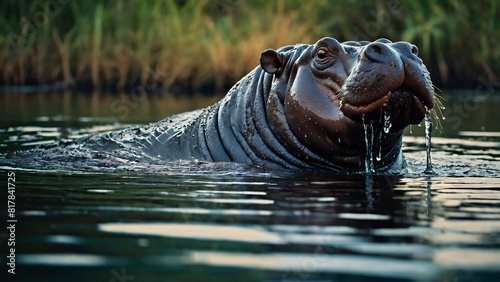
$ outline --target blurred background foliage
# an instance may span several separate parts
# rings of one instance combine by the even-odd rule
[[[119,0],[113,1],[91,0],[41,0],[35,1],[3,0],[0,4],[0,85],[32,85],[62,82],[66,87],[83,88],[103,87],[117,89],[146,84],[161,86],[165,89],[204,90],[225,90],[257,65],[262,50],[298,43],[313,43],[322,37],[331,36],[341,41],[358,40],[373,40],[382,37],[395,41],[410,41],[419,47],[421,56],[429,69],[435,83],[441,87],[475,87],[478,76],[497,82],[500,71],[500,5],[498,0],[470,1],[449,0],[391,1],[380,0],[374,1],[355,0],[339,1],[317,0],[277,0],[213,0]]]

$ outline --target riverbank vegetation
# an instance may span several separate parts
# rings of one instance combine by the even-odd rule
[[[477,1],[432,0],[412,1],[326,1],[206,0],[175,1],[171,0],[122,0],[110,1],[44,0],[32,1],[4,0],[0,6],[0,85],[32,85],[62,83],[65,87],[108,88],[119,89],[142,85],[167,89],[181,88],[186,90],[213,89],[222,90],[230,86],[256,66],[263,50],[298,43],[313,43],[323,36],[336,37],[339,41],[358,40],[374,40],[383,36],[395,41],[403,40],[412,42],[419,47],[421,56],[431,72],[434,81],[441,87],[475,87],[479,75],[490,81],[498,81],[500,72],[500,5],[497,0]]]

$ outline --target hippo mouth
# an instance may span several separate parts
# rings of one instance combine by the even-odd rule
[[[386,112],[393,116],[393,119],[402,118],[411,123],[419,123],[425,116],[426,112],[433,108],[433,101],[432,94],[424,90],[418,91],[411,89],[405,82],[402,85],[393,90],[377,95],[369,95],[376,96],[368,101],[356,101],[356,99],[349,99],[349,95],[345,93],[341,93],[341,111],[347,116],[358,121],[362,116],[374,121],[379,119],[381,113]]]

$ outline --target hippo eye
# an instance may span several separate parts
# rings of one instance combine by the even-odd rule
[[[331,59],[335,57],[330,50],[324,47],[319,49],[316,52],[317,61],[321,64],[325,64],[331,61]]]
[[[321,59],[325,59],[327,57],[328,53],[324,50],[319,50],[317,53],[318,58]]]
[[[320,70],[326,69],[335,63],[337,55],[336,54],[336,49],[335,51],[331,50],[331,46],[320,46],[315,52],[315,57],[313,61],[316,68]]]

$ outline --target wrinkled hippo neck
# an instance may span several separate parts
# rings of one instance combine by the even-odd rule
[[[312,167],[293,155],[276,137],[269,124],[266,113],[266,109],[273,80],[273,76],[264,72],[261,67],[257,67],[235,85],[207,116],[206,122],[207,132],[218,132],[218,138],[207,138],[206,143],[214,162],[223,160],[244,163],[253,163],[265,167],[298,169]]]
[[[275,168],[304,169],[318,169],[335,170],[339,172],[345,172],[345,168],[334,164],[311,150],[297,139],[290,128],[284,110],[281,94],[273,90],[273,75],[265,72],[258,67],[237,83],[220,102],[208,110],[204,117],[205,121],[196,126],[205,127],[198,132],[204,132],[205,145],[210,153],[210,160],[217,161],[232,161],[242,163],[253,163],[264,167]]]

